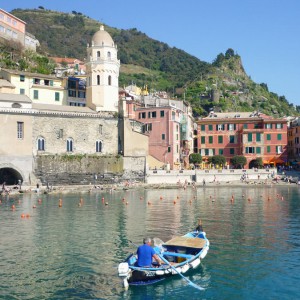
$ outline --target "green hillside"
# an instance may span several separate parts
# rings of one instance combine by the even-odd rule
[[[200,60],[184,51],[155,40],[134,28],[127,30],[114,28],[104,24],[106,29],[111,35],[118,46],[118,53],[121,63],[120,86],[127,85],[133,82],[140,86],[147,85],[149,90],[167,90],[172,96],[188,100],[192,105],[195,116],[207,115],[210,109],[222,111],[247,111],[260,110],[270,115],[279,116],[296,115],[300,107],[295,108],[283,97],[269,91],[266,83],[257,84],[248,77],[243,68],[241,58],[230,48],[224,54],[220,53],[212,64]],[[79,12],[74,11],[68,14],[44,9],[23,10],[17,9],[10,12],[27,23],[27,31],[35,35],[41,45],[39,52],[45,56],[75,57],[83,60],[86,55],[86,47],[95,32],[99,29],[100,23]]]

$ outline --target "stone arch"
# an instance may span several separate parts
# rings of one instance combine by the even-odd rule
[[[11,164],[0,164],[0,183],[6,182],[7,185],[12,185],[17,184],[20,179],[22,183],[23,182],[25,177],[24,176],[23,172],[19,169]]]

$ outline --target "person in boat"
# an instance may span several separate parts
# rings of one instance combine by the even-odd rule
[[[137,250],[137,254],[138,258],[137,262],[137,266],[142,267],[152,267],[152,260],[154,258],[160,266],[162,262],[151,246],[151,238],[147,238],[149,237],[143,239],[143,245],[139,246]]]
[[[199,232],[202,231],[203,231],[202,222],[200,219],[198,222],[197,228],[196,226],[195,231]]]

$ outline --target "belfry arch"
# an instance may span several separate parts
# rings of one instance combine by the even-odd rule
[[[7,186],[8,185],[12,185],[17,184],[20,179],[22,183],[24,180],[24,179],[21,173],[13,167],[7,166],[0,166],[0,182],[1,184],[5,182]]]

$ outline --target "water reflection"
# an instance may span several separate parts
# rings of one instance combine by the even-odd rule
[[[202,298],[213,299],[237,298],[252,299],[260,294],[253,289],[264,293],[266,299],[271,299],[274,295],[272,289],[265,291],[274,281],[282,292],[281,299],[295,295],[297,287],[299,263],[297,259],[300,247],[298,239],[300,226],[298,221],[300,212],[298,197],[299,193],[298,187],[268,186],[238,187],[221,187],[215,188],[206,186],[196,189],[142,189],[108,193],[100,191],[89,194],[36,195],[21,195],[3,198],[0,207],[1,242],[0,247],[0,299],[139,299],[180,299],[188,293],[191,298],[199,298],[199,291],[193,289],[179,278],[168,279],[154,286],[134,287],[125,292],[117,276],[117,265],[127,255],[136,249],[129,241],[140,244],[144,236],[156,237],[167,240],[176,235],[181,235],[195,227],[197,220],[201,218],[211,244],[210,251],[200,268],[187,275],[189,279],[206,288],[205,292],[200,292]],[[21,218],[21,213],[30,214],[30,218]],[[59,209],[58,202],[61,197],[63,204]],[[12,203],[16,205],[16,211],[11,210]],[[77,206],[82,197],[83,205]]]

